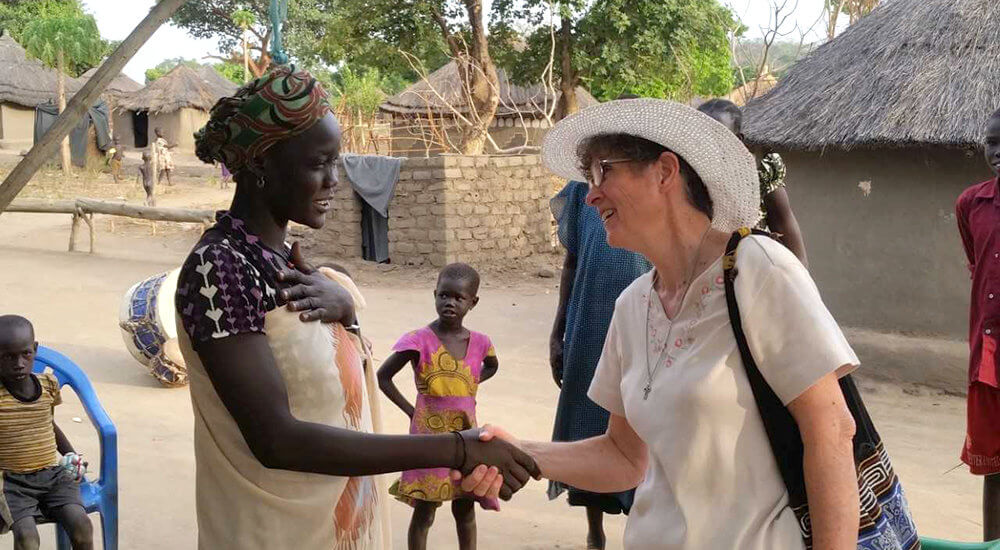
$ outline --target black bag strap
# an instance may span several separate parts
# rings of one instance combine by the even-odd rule
[[[734,334],[754,397],[783,480],[789,494],[790,506],[794,509],[807,504],[803,465],[803,447],[801,437],[797,424],[791,414],[764,378],[752,356],[742,325],[739,307],[735,293],[735,280],[738,275],[736,267],[736,256],[738,247],[743,238],[752,234],[767,236],[764,232],[744,228],[734,233],[728,243],[723,263],[724,273],[724,282],[728,311]]]
[[[743,238],[752,234],[770,237],[767,233],[757,230],[741,229],[733,234],[728,244],[723,264],[726,298],[730,320],[745,369],[776,460],[790,497],[790,503],[793,508],[807,505],[803,466],[803,448],[797,423],[762,375],[748,346],[735,293],[735,280],[738,275],[736,267],[736,256],[738,247]],[[855,420],[856,429],[853,445],[855,463],[859,464],[876,454],[881,443],[881,439],[865,406],[859,391],[851,375],[840,377],[839,383],[847,406]]]

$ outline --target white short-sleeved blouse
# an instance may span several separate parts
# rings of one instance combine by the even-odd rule
[[[694,550],[717,549],[768,550],[801,550],[804,545],[770,446],[744,369],[728,317],[721,258],[693,282],[671,326],[655,293],[651,296],[652,272],[638,278],[619,298],[589,397],[613,414],[624,416],[649,448],[649,464],[644,481],[639,485],[624,537],[627,550]],[[824,376],[837,370],[842,375],[858,366],[858,360],[826,306],[807,270],[783,245],[766,237],[750,236],[739,247],[735,290],[749,347],[763,375],[786,405]],[[642,399],[647,380],[647,355],[651,368],[660,356],[660,365],[655,371],[648,400]]]

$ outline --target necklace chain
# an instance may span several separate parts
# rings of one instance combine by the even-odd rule
[[[647,301],[645,331],[645,350],[647,382],[643,390],[643,400],[647,400],[652,389],[653,378],[662,363],[670,360],[670,346],[672,333],[680,310],[675,314],[675,320],[669,320],[669,326],[663,350],[658,354],[656,363],[651,366],[649,359],[649,352],[650,342],[649,331],[650,309],[652,309],[652,298],[654,294],[659,298],[655,285],[660,273],[655,272],[651,282],[649,297]],[[694,277],[698,259],[702,247],[711,229],[711,224],[703,234],[691,262],[691,266],[681,296],[681,309]]]

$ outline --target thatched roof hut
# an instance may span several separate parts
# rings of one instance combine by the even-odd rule
[[[57,90],[58,72],[43,65],[40,61],[28,57],[24,49],[5,32],[0,37],[0,103],[8,103],[33,108],[44,103],[57,101]],[[67,94],[71,95],[82,87],[82,82],[77,79],[67,76],[66,81]]]
[[[447,143],[453,144],[459,141],[460,125],[455,114],[456,110],[467,117],[470,112],[456,62],[450,62],[400,93],[386,99],[378,109],[393,118],[391,143],[390,148],[393,154],[422,156],[427,154],[450,151]],[[539,145],[549,127],[545,111],[554,112],[559,98],[558,91],[549,90],[541,84],[526,87],[512,84],[503,69],[498,69],[500,103],[489,131],[492,139],[502,151],[527,144],[530,148]],[[581,109],[597,104],[597,100],[581,87],[577,87],[577,100]],[[496,152],[492,148],[487,152]]]
[[[238,86],[221,76],[212,68],[193,69],[184,65],[179,65],[165,75],[157,79],[141,90],[123,95],[116,106],[118,113],[115,118],[116,135],[122,136],[133,135],[132,143],[134,147],[143,148],[155,139],[155,128],[162,128],[168,142],[177,146],[181,152],[194,153],[193,133],[207,123],[209,111],[220,98],[234,93]]]
[[[981,142],[985,114],[995,110],[1000,102],[996,89],[1000,76],[1000,3],[996,0],[887,0],[869,15],[850,27],[840,36],[809,54],[795,65],[771,93],[747,105],[745,123],[746,137],[757,143],[807,149],[926,144],[943,145],[971,145]]]
[[[750,143],[781,153],[787,166],[787,188],[809,251],[809,267],[837,320],[847,325],[886,331],[944,334],[959,338],[967,336],[968,275],[954,220],[954,201],[965,187],[988,179],[990,170],[974,146],[981,142],[985,120],[1000,106],[996,89],[1000,76],[1000,3],[995,0],[885,0],[872,13],[794,65],[771,93],[750,102],[745,109],[744,131]],[[964,365],[946,366],[941,372],[962,380]],[[859,350],[863,362],[884,362]]]
[[[124,95],[139,91],[143,86],[123,73],[119,73],[106,88],[102,95],[105,99],[113,108]],[[80,78],[83,81],[89,81],[96,73],[99,68],[95,67],[84,73]]]
[[[204,72],[183,65],[179,65],[139,91],[123,96],[118,108],[133,111],[147,111],[153,114],[173,112],[185,108],[192,108],[207,111],[222,97],[236,92],[237,85],[221,77],[218,79],[206,76]]]
[[[401,116],[427,116],[430,112],[435,116],[453,117],[452,107],[465,115],[469,110],[459,73],[457,64],[453,61],[433,72],[427,77],[388,99],[380,105],[380,111]],[[546,105],[550,108],[557,102],[558,96],[540,84],[527,87],[515,85],[509,81],[505,72],[498,67],[497,71],[499,82],[500,102],[496,116],[503,117],[517,116],[519,111],[523,116],[530,118],[541,118]],[[577,87],[578,106],[582,109],[598,103],[584,88]]]

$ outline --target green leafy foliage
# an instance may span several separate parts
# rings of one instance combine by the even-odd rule
[[[103,40],[100,35],[92,16],[86,13],[79,0],[48,0],[44,1],[26,0],[8,0],[0,4],[0,28],[27,49],[26,41],[32,38],[26,32],[29,26],[43,19],[60,19],[64,21],[81,20],[76,39],[80,47],[86,49],[95,44],[99,49],[97,55],[91,55],[90,51],[77,51],[77,57],[67,57],[66,70],[69,75],[78,76],[97,65],[102,58],[110,54],[117,46],[119,42]]]
[[[253,78],[252,75],[247,74],[245,78],[243,65],[232,62],[223,62],[223,63],[211,65],[216,71],[226,78],[235,83],[241,85]]]
[[[328,72],[318,72],[317,76],[331,95],[331,102],[340,110],[359,115],[363,118],[369,118],[377,112],[378,107],[388,95],[400,91],[395,90],[399,85],[381,75],[377,69],[370,69],[363,71],[355,71],[345,65],[334,73]]]
[[[63,69],[74,74],[81,67],[92,67],[99,63],[107,48],[106,42],[102,40],[93,16],[82,12],[78,6],[56,3],[46,4],[38,16],[25,27],[22,36],[22,44],[29,55],[38,59],[50,67]],[[60,67],[60,58],[64,66]]]
[[[553,68],[556,80],[562,77],[561,50],[565,36],[560,32],[563,19],[571,24],[571,68],[575,78],[601,100],[613,99],[623,93],[682,100],[695,96],[721,95],[729,92],[734,82],[729,44],[728,31],[736,27],[733,14],[716,0],[597,0],[588,6],[575,0],[557,3],[556,29],[549,28],[547,2],[535,0],[526,4],[513,0],[494,2],[494,27],[509,32],[514,21],[525,21],[536,25],[526,32],[517,51],[505,46],[498,47],[497,61],[517,83],[537,82],[554,52]],[[505,39],[507,44],[517,44],[509,35]]]

